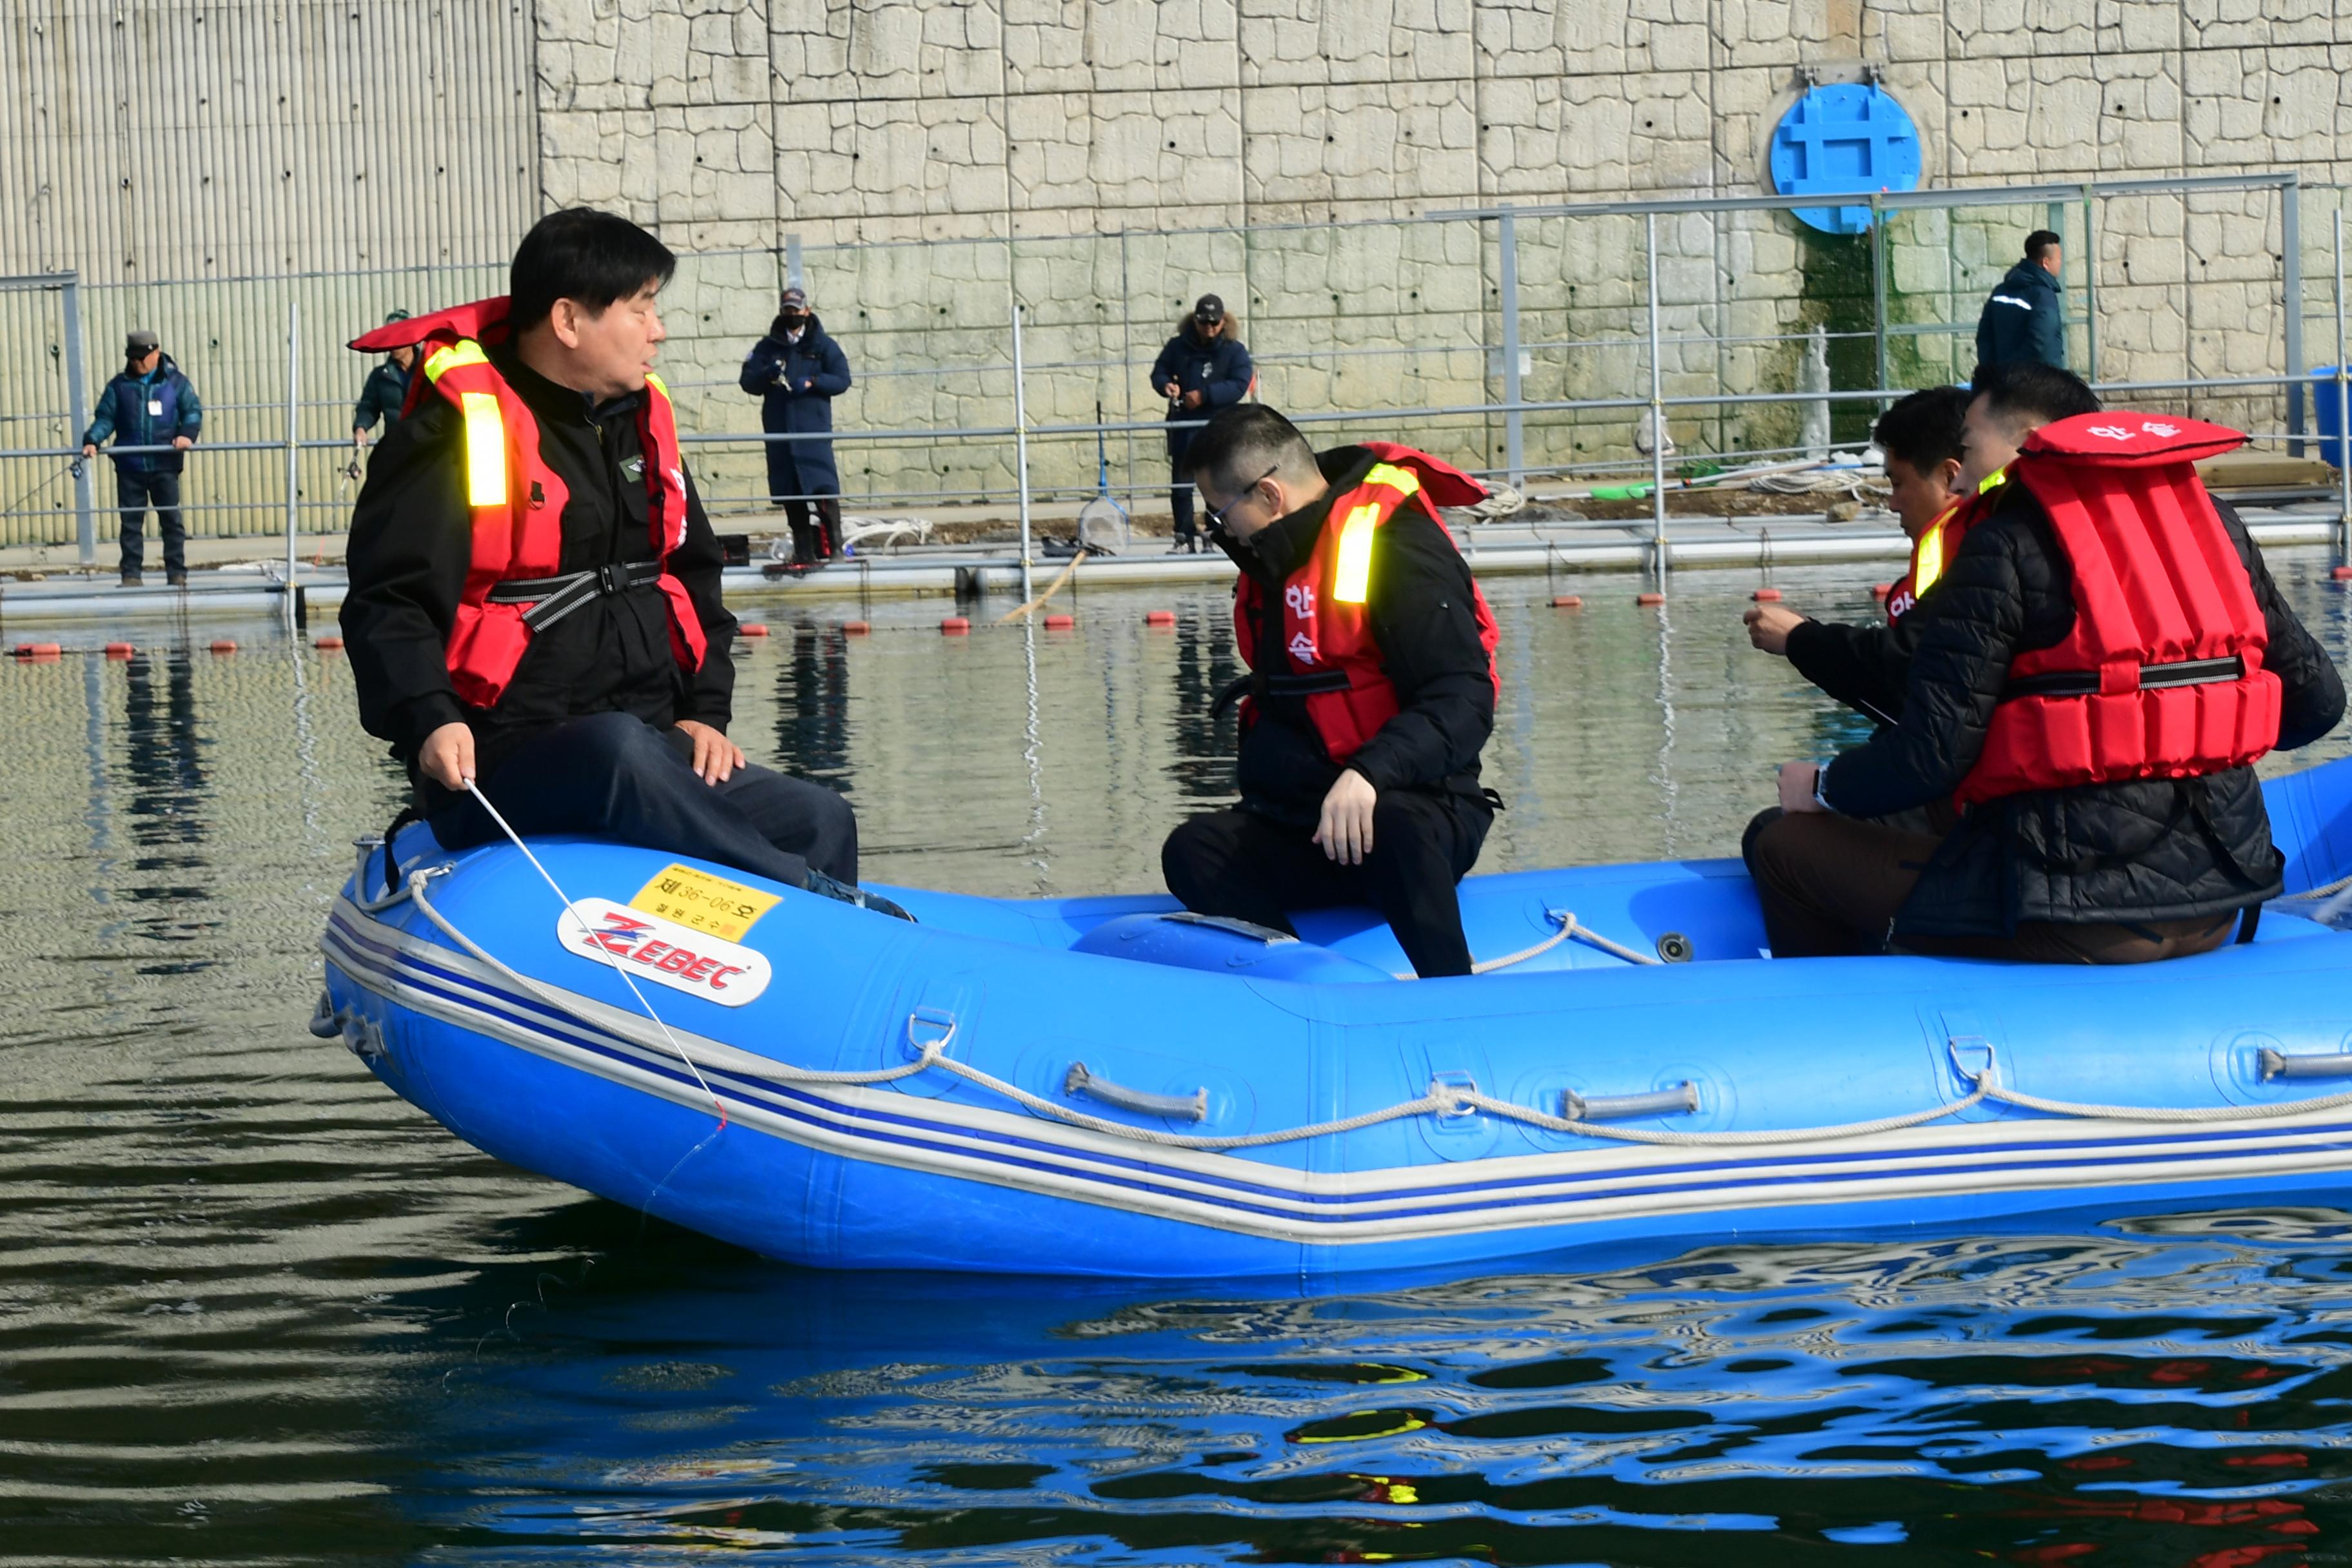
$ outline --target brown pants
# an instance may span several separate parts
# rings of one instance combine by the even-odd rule
[[[1937,836],[1826,813],[1785,815],[1774,809],[1752,822],[1743,849],[1762,905],[1771,952],[1776,958],[1869,954],[1886,951],[1893,921],[1941,840]],[[2050,963],[2121,964],[2149,962],[2205,952],[2228,942],[2239,917],[2231,913],[2179,921],[2097,923],[2021,922],[2012,937],[1906,937],[1901,946],[1909,952]]]

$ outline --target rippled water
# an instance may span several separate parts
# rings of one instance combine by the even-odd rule
[[[1563,1256],[1506,1276],[1358,1281],[1341,1297],[803,1273],[750,1258],[488,1161],[430,1125],[301,1025],[318,982],[317,932],[356,833],[380,826],[399,801],[398,774],[356,728],[342,666],[257,626],[224,658],[193,641],[128,627],[142,656],[0,666],[0,771],[11,851],[0,884],[0,1559],[12,1563],[650,1563],[717,1551],[825,1563],[1829,1562],[2241,1564],[2326,1561],[2352,1533],[2352,1213],[2299,1208],[2083,1224],[2059,1232]],[[770,616],[776,635],[746,654],[737,735],[752,753],[836,782],[859,805],[873,877],[1001,894],[1150,887],[1169,822],[1223,793],[1229,736],[1205,712],[1232,668],[1216,596],[1091,593],[1076,632],[937,637],[938,605],[873,605],[870,639],[833,629],[845,608]],[[1627,580],[1495,584],[1509,693],[1488,776],[1509,798],[1484,868],[1727,851],[1780,757],[1814,755],[1853,731],[1740,637],[1743,580],[1689,575],[1665,617],[1633,607]],[[2351,605],[2314,556],[2275,563],[2340,658]],[[1792,603],[1862,614],[1861,578],[1782,573]],[[1178,629],[1147,630],[1142,610],[1173,602]],[[1551,587],[1585,592],[1582,614],[1549,610]]]

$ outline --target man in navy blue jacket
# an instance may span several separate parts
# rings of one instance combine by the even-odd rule
[[[1202,424],[1223,409],[1243,400],[1255,382],[1255,369],[1247,350],[1239,340],[1237,326],[1216,294],[1204,294],[1158,356],[1150,377],[1155,392],[1168,400],[1168,445],[1171,466],[1171,511],[1174,537],[1171,552],[1200,550],[1201,544],[1195,526],[1187,449]]]
[[[125,369],[111,379],[102,392],[83,443],[84,458],[95,457],[99,446],[112,437],[119,447],[169,447],[164,450],[111,453],[116,466],[121,521],[121,582],[125,586],[140,585],[143,577],[143,521],[151,503],[156,513],[167,580],[173,585],[185,584],[184,532],[180,506],[180,478],[185,453],[200,434],[204,410],[194,389],[172,359],[162,353],[157,333],[141,328],[127,334]]]
[[[810,436],[832,431],[831,399],[848,391],[853,380],[844,352],[808,307],[805,292],[796,285],[782,290],[778,316],[745,361],[739,381],[743,391],[762,397],[762,428],[771,435]],[[766,449],[770,496],[783,506],[794,542],[793,564],[804,567],[833,558],[840,550],[840,483],[829,439],[768,440]]]
[[[2023,256],[1992,290],[1981,312],[1976,340],[1978,363],[1987,366],[2022,362],[2067,368],[2059,279],[2063,267],[2061,237],[2049,230],[2037,230],[2026,237]]]

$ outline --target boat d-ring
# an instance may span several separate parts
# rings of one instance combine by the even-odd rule
[[[1208,1115],[1208,1091],[1204,1085],[1187,1095],[1160,1094],[1124,1087],[1091,1072],[1083,1062],[1073,1062],[1064,1079],[1064,1094],[1072,1097],[1087,1097],[1114,1107],[1137,1113],[1193,1122],[1204,1121]]]
[[[953,1013],[940,1007],[922,1005],[915,1008],[909,1015],[905,1029],[909,1058],[920,1058],[927,1055],[944,1055],[958,1031],[958,1020]]]

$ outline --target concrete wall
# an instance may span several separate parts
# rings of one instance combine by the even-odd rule
[[[1496,226],[1429,216],[1467,206],[1758,190],[1765,137],[1805,71],[1847,80],[1874,67],[1923,129],[1930,185],[2286,168],[2324,187],[2352,169],[2352,8],[2326,0],[530,0],[519,5],[30,0],[0,15],[0,67],[26,87],[0,112],[1,272],[66,267],[125,289],[91,309],[96,376],[132,314],[165,330],[216,402],[249,404],[243,435],[280,429],[285,303],[304,295],[311,435],[332,435],[362,367],[331,345],[394,304],[431,305],[452,272],[224,290],[158,279],[498,262],[537,210],[583,201],[629,212],[689,256],[670,297],[670,369],[694,429],[755,429],[733,367],[771,314],[787,236],[801,239],[807,283],[860,374],[839,423],[875,429],[1004,424],[1011,415],[1010,300],[1024,308],[1033,418],[1156,417],[1140,372],[1192,296],[1213,288],[1242,315],[1269,401],[1292,409],[1459,406],[1502,394]],[[2095,268],[2103,375],[2148,377],[2283,370],[2282,204],[2269,192],[2105,199],[2092,247],[2072,247],[2074,300]],[[1869,247],[1764,212],[1657,224],[1670,391],[1787,389],[1802,331],[1828,325],[1839,385],[1866,384],[1874,372]],[[1644,393],[1645,234],[1638,217],[1524,219],[1517,255],[1531,399]],[[2044,205],[1904,216],[1887,230],[1889,316],[1901,323],[1968,322]],[[840,447],[849,489],[961,497],[1009,484],[1009,443],[945,441]],[[0,306],[0,418],[44,405],[55,331]],[[1530,416],[1531,462],[1625,455],[1630,416]],[[1750,408],[1677,421],[1686,451],[1792,439],[1787,411]],[[2336,192],[2305,192],[2303,219],[2315,361],[2331,347],[2326,246]],[[1448,416],[1394,429],[1485,467],[1500,460],[1499,420]],[[1895,378],[1920,382],[1967,370],[1949,337],[1898,339]],[[1091,489],[1093,441],[1041,441],[1035,470],[1047,485]],[[715,495],[756,495],[757,456],[702,449],[697,460]],[[1152,479],[1156,440],[1110,441],[1114,478]],[[2277,403],[2204,409],[2276,426]],[[325,503],[335,487],[322,458],[306,497]],[[2080,240],[2079,203],[2057,225]]]

